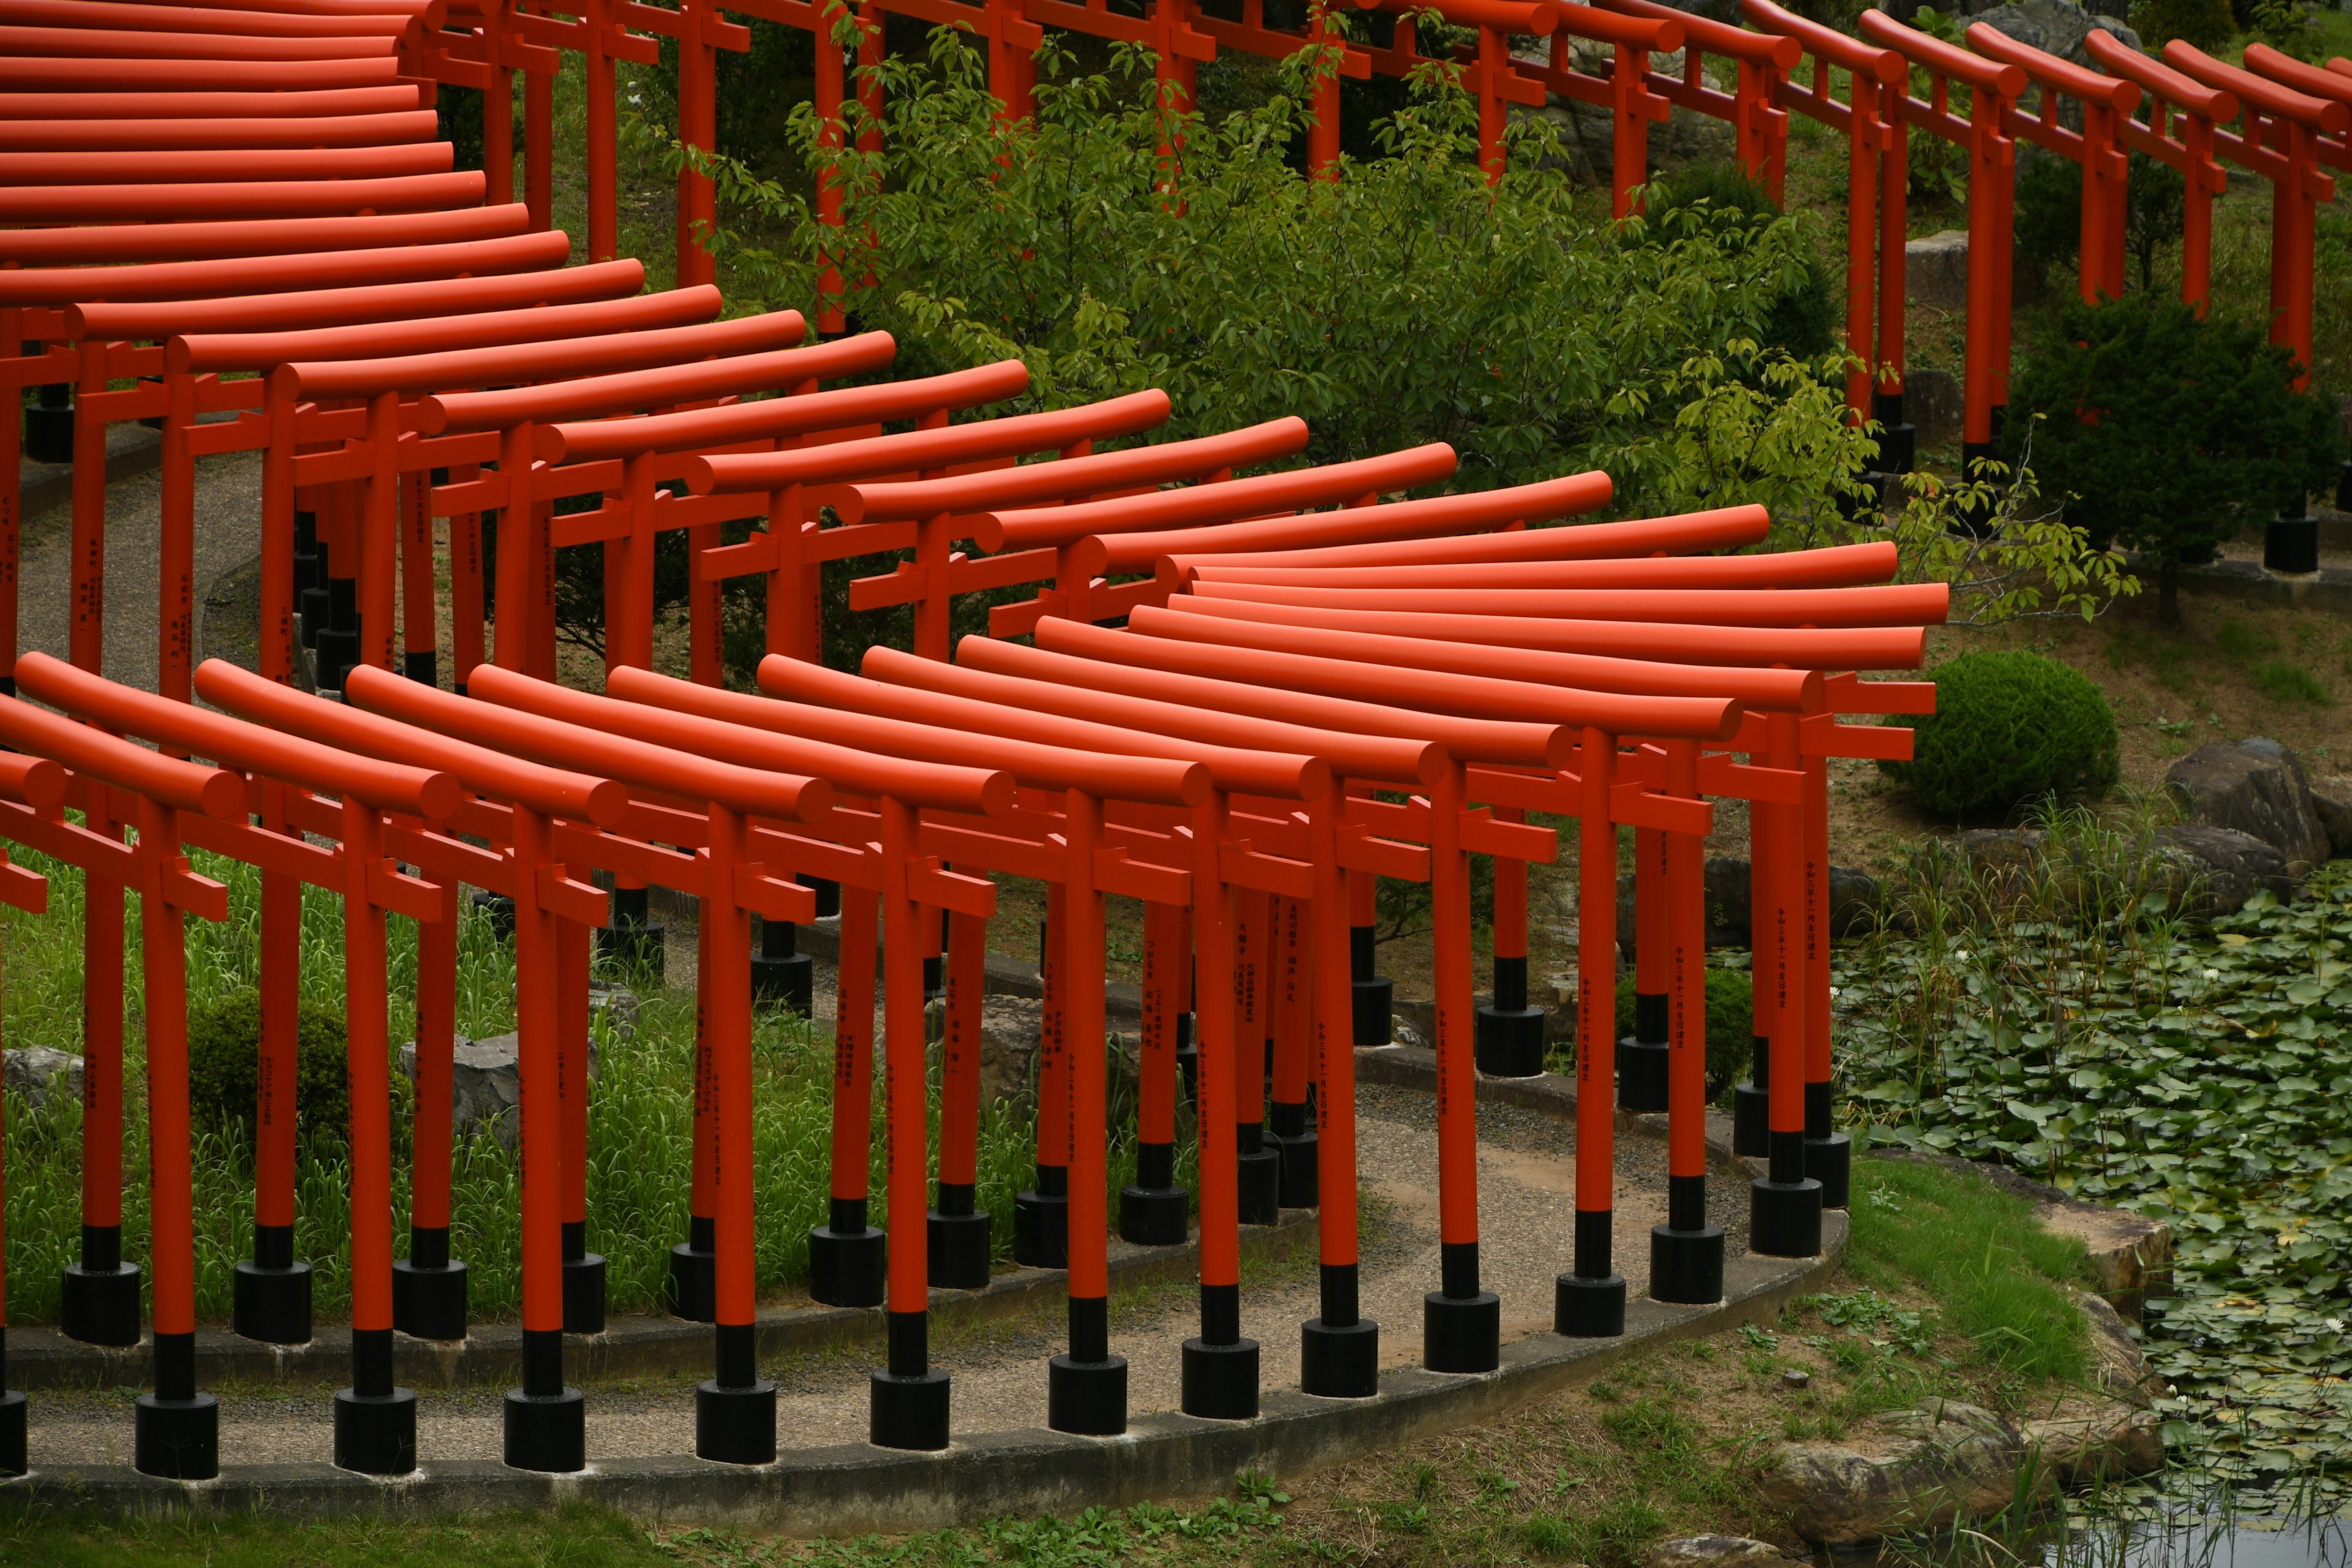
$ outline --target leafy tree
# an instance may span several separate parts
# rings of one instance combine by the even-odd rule
[[[2024,163],[2017,177],[2015,241],[2018,268],[2042,273],[2053,265],[2073,265],[2080,257],[2082,169],[2072,158],[2041,155]],[[2126,253],[2137,268],[2140,289],[2155,288],[2154,265],[2160,251],[2180,243],[2185,215],[2185,179],[2179,171],[2137,151],[2130,153],[2126,189]]]
[[[2176,37],[2209,53],[2224,47],[2238,30],[2239,22],[2230,0],[2141,0],[2130,9],[2131,26],[2150,50],[2158,49]]]
[[[2068,515],[2098,547],[2118,541],[2142,551],[2157,567],[2161,616],[2177,620],[2179,569],[2210,559],[2215,545],[2327,482],[2342,448],[2333,398],[2293,390],[2297,367],[2289,350],[2269,344],[2258,327],[2221,318],[2200,320],[2192,308],[2146,290],[2096,305],[2069,303],[2011,384],[2011,442],[2032,441],[2043,483],[2065,497]]]

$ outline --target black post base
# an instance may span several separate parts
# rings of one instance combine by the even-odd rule
[[[1820,1183],[1822,1190],[1822,1206],[1826,1209],[1844,1209],[1849,1206],[1853,1147],[1849,1136],[1835,1133],[1825,1139],[1808,1139],[1805,1145],[1805,1174]]]
[[[1255,1418],[1258,1412],[1260,1348],[1256,1341],[1244,1339],[1231,1343],[1213,1345],[1198,1337],[1186,1340],[1181,1346],[1181,1410],[1188,1415],[1210,1419],[1244,1420]]]
[[[1734,1088],[1733,1145],[1735,1155],[1764,1159],[1769,1152],[1769,1105],[1768,1089],[1751,1083],[1740,1083]]]
[[[691,1321],[710,1322],[715,1321],[715,1254],[709,1250],[695,1248],[690,1243],[678,1243],[670,1248],[667,1304],[671,1315]]]
[[[887,1268],[887,1244],[884,1231],[869,1226],[860,1231],[835,1231],[827,1226],[816,1226],[810,1233],[810,1297],[824,1305],[863,1308],[879,1306],[884,1301]]]
[[[1664,1224],[1653,1227],[1649,1294],[1652,1299],[1665,1303],[1711,1305],[1723,1300],[1724,1231],[1711,1224],[1696,1230],[1678,1231]]]
[[[1476,1070],[1484,1076],[1500,1078],[1533,1078],[1544,1071],[1546,1013],[1540,1008],[1524,1007],[1507,1009],[1489,1005],[1475,1010],[1474,1058]]]
[[[773,958],[755,952],[751,958],[751,993],[755,1002],[781,1002],[803,1019],[813,1016],[814,960],[808,954],[797,953]]]
[[[1763,1257],[1810,1258],[1820,1255],[1822,1236],[1822,1184],[1810,1178],[1788,1184],[1759,1179],[1751,1184],[1750,1250]]]
[[[315,668],[317,682],[320,691],[341,692],[347,671],[360,660],[360,634],[354,629],[338,628],[331,625],[320,630],[315,647]]]
[[[1454,1297],[1434,1290],[1424,1297],[1424,1367],[1433,1373],[1482,1373],[1496,1370],[1499,1362],[1499,1297],[1490,1290],[1465,1297]]]
[[[330,613],[330,594],[325,584],[324,571],[321,565],[319,578],[315,584],[303,588],[298,595],[299,633],[301,643],[307,648],[315,649],[320,634],[325,627]]]
[[[352,1388],[338,1389],[333,1395],[333,1462],[337,1468],[369,1475],[394,1476],[409,1474],[416,1468],[416,1398],[413,1390],[396,1387],[387,1395],[360,1395]]]
[[[1052,1429],[1074,1434],[1107,1436],[1123,1435],[1127,1426],[1128,1363],[1123,1356],[1110,1355],[1102,1360],[1079,1362],[1066,1354],[1054,1356],[1049,1363],[1048,1424]]]
[[[647,970],[657,980],[664,974],[667,945],[667,926],[656,923],[593,927],[595,952],[599,958],[616,963],[628,971]]]
[[[696,1455],[706,1460],[740,1465],[772,1464],[777,1455],[777,1385],[764,1379],[742,1387],[722,1387],[713,1379],[698,1384],[696,1393]]]
[[[605,1258],[592,1252],[581,1258],[562,1260],[563,1332],[584,1335],[602,1333],[605,1326]]]
[[[934,1208],[927,1214],[927,1258],[929,1284],[934,1288],[975,1290],[987,1288],[992,1275],[992,1225],[989,1214],[946,1215]]]
[[[2296,574],[2315,573],[2318,569],[2318,521],[2306,515],[2294,517],[2275,517],[2264,526],[2263,565],[2268,571]]]
[[[1376,1047],[1392,1044],[1393,981],[1388,976],[1376,976],[1370,979],[1351,982],[1353,1044],[1360,1047]]]
[[[1557,1276],[1555,1300],[1555,1331],[1566,1337],[1607,1338],[1623,1335],[1628,1285],[1621,1276],[1593,1278],[1570,1273]]]
[[[437,662],[436,651],[431,650],[404,652],[403,671],[407,679],[428,686],[437,685]]]
[[[1281,1208],[1309,1209],[1319,1205],[1318,1140],[1316,1131],[1310,1130],[1293,1134],[1268,1132],[1265,1141],[1278,1157],[1277,1202]]]
[[[393,1288],[394,1328],[416,1339],[459,1342],[467,1336],[468,1292],[467,1265],[457,1260],[439,1268],[419,1268],[405,1258],[394,1263]]]
[[[0,1390],[0,1476],[21,1476],[28,1472],[27,1402],[25,1394],[19,1391]]]
[[[68,465],[73,459],[74,409],[70,405],[52,405],[45,402],[24,407],[24,430],[21,451],[24,461],[52,465]]]
[[[950,1447],[950,1380],[947,1372],[933,1369],[919,1374],[900,1375],[877,1371],[870,1375],[869,1442],[879,1447],[915,1451],[940,1451]]]
[[[1128,1185],[1120,1193],[1118,1230],[1121,1239],[1140,1246],[1181,1245],[1189,1236],[1190,1194],[1186,1188],[1172,1186],[1159,1188]]]
[[[1015,1194],[1013,1261],[1026,1267],[1060,1269],[1067,1265],[1067,1194],[1024,1191]]]
[[[1378,1391],[1379,1328],[1375,1321],[1361,1319],[1346,1326],[1330,1325],[1317,1318],[1302,1324],[1301,1360],[1301,1388],[1304,1393],[1323,1397],[1356,1399],[1373,1397]]]
[[[1668,1079],[1670,1048],[1667,1045],[1624,1038],[1617,1043],[1619,1108],[1629,1112],[1665,1112],[1668,1109]]]
[[[1272,1147],[1262,1147],[1238,1155],[1239,1177],[1238,1193],[1239,1224],[1255,1226],[1273,1226],[1279,1223],[1281,1204],[1280,1198],[1281,1156]]]
[[[218,1403],[214,1395],[200,1393],[188,1399],[165,1399],[150,1393],[137,1396],[134,1415],[134,1468],[142,1474],[171,1479],[200,1480],[215,1479],[218,1473]]]
[[[59,1329],[67,1337],[87,1343],[125,1347],[138,1344],[140,1338],[140,1268],[129,1263],[110,1270],[88,1270],[79,1264],[68,1264],[63,1271]]]
[[[248,1259],[236,1262],[233,1273],[233,1331],[240,1336],[266,1343],[293,1345],[308,1342],[311,1337],[311,1268],[307,1262],[297,1262],[284,1268],[268,1268]]]
[[[509,1390],[504,1402],[503,1461],[509,1468],[543,1473],[574,1473],[584,1468],[584,1399],[579,1388],[567,1386],[558,1394],[530,1395],[519,1389]]]

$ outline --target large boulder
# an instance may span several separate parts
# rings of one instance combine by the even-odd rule
[[[1702,1535],[1664,1541],[1653,1548],[1643,1562],[1643,1568],[1790,1568],[1793,1562],[1780,1548],[1758,1539],[1716,1535]]]
[[[1905,289],[1907,299],[1915,304],[1949,310],[1963,310],[1968,300],[1969,236],[1965,230],[1946,230],[1907,241],[1905,247]]]
[[[1984,23],[2011,38],[2087,68],[2098,68],[2084,46],[2086,37],[2095,28],[2105,30],[2127,48],[2140,49],[2139,36],[2118,17],[2094,14],[2068,0],[2011,0],[1990,7],[1963,5],[1961,9],[1973,11],[1967,20]]]
[[[2284,858],[2288,876],[2299,879],[2330,858],[2334,849],[2301,763],[2290,749],[2264,736],[2208,743],[2173,763],[2167,773],[2167,783],[2193,822],[2250,835],[2274,847]]]
[[[2329,840],[2333,857],[2352,856],[2352,775],[2332,774],[2312,779],[2310,784],[2314,807]]]
[[[1804,1538],[1833,1547],[1854,1546],[1896,1535],[1933,1531],[2000,1514],[2023,1499],[2043,1500],[2072,1485],[2150,1472],[2163,1463],[2158,1415],[2127,1401],[2099,1400],[2082,1414],[2018,1421],[1960,1401],[1931,1398],[1910,1409],[1885,1413],[1864,1419],[1842,1441],[1780,1444],[1778,1464],[1760,1484],[1762,1503],[1786,1515]]]
[[[84,1058],[49,1047],[32,1047],[0,1051],[0,1086],[31,1110],[37,1110],[47,1107],[55,1096],[62,1095],[68,1101],[79,1102],[83,1096]]]
[[[2259,889],[2267,889],[2281,899],[2292,895],[2294,881],[2289,864],[2275,847],[2248,833],[2199,823],[2182,823],[2165,827],[2158,836],[2168,868],[2179,874],[2169,889],[2176,906],[2193,917],[2206,919],[2235,912]]]
[[[453,1048],[452,1093],[452,1132],[460,1143],[485,1131],[510,1152],[519,1145],[520,1118],[515,1112],[520,1103],[519,1036],[512,1032],[483,1040],[456,1039]],[[593,1081],[601,1068],[601,1039],[620,1048],[635,1036],[639,999],[624,988],[599,984],[591,986],[587,1073]],[[400,1069],[413,1083],[418,1068],[414,1041],[402,1044],[398,1058]]]

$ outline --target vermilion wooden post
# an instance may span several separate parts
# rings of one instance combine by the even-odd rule
[[[1707,921],[1704,877],[1705,840],[1691,834],[1664,834],[1666,913],[1659,932],[1669,956],[1668,1217],[1653,1230],[1649,1294],[1654,1300],[1710,1305],[1723,1298],[1724,1232],[1707,1220],[1706,1121],[1707,1090],[1706,954]],[[1681,799],[1698,798],[1699,745],[1677,739],[1664,743],[1666,792]]]
[[[937,1200],[927,1218],[930,1282],[948,1289],[983,1289],[990,1278],[991,1238],[989,1215],[976,1211],[977,1147],[982,1105],[982,1016],[987,921],[980,917],[951,913],[949,918]]]
[[[1666,950],[1667,912],[1666,846],[1663,831],[1643,826],[1635,830],[1633,856],[1635,885],[1635,1018],[1633,1035],[1618,1039],[1618,1084],[1620,1107],[1630,1111],[1654,1112],[1667,1110],[1669,1036],[1667,1022],[1670,963]]]
[[[1580,922],[1577,1047],[1578,1099],[1573,1269],[1557,1279],[1554,1328],[1560,1333],[1582,1337],[1610,1337],[1623,1333],[1626,1288],[1612,1261],[1613,1126],[1611,1090],[1614,1063],[1617,835],[1611,810],[1616,738],[1595,728],[1585,729],[1577,759],[1581,806],[1578,829]]]
[[[1497,1077],[1533,1077],[1544,1071],[1546,1010],[1529,1004],[1528,909],[1528,879],[1526,862],[1507,855],[1493,858],[1492,992],[1488,1004],[1475,1009],[1475,1061],[1479,1073]],[[1497,821],[1524,823],[1524,809],[1498,805],[1493,814]]]
[[[810,1289],[813,1298],[829,1305],[865,1307],[882,1305],[886,1298],[887,1264],[886,1235],[868,1224],[868,1175],[871,1155],[872,1074],[878,1046],[871,1025],[876,1008],[877,942],[887,942],[880,928],[878,895],[872,889],[845,885],[841,893],[840,945],[834,1065],[831,1179],[827,1224],[812,1231]]]
[[[1769,1013],[1759,1013],[1758,1029],[1769,1029],[1769,1174],[1752,1183],[1750,1249],[1765,1256],[1810,1257],[1818,1254],[1821,1237],[1822,1184],[1805,1174],[1807,1016],[1809,1004],[1804,984],[1804,808],[1756,802],[1750,807],[1755,828],[1755,954],[1759,972],[1758,1002],[1769,1004]],[[1795,772],[1802,767],[1798,716],[1776,713],[1766,719],[1767,766]]]
[[[1177,1079],[1176,1038],[1181,973],[1191,956],[1182,944],[1183,907],[1150,901],[1144,908],[1144,944],[1137,1115],[1138,1179],[1120,1193],[1118,1234],[1130,1243],[1156,1246],[1181,1244],[1189,1233],[1190,1194],[1175,1183]]]
[[[1046,916],[1041,929],[1040,948],[1042,998],[1040,1037],[1035,1069],[1036,1119],[1034,1186],[1015,1194],[1013,1260],[1030,1267],[1060,1268],[1067,1266],[1070,1127],[1069,1045],[1064,933],[1066,916],[1063,886],[1057,882],[1047,889]]]
[[[1317,1207],[1318,1161],[1317,1133],[1307,1126],[1309,1084],[1316,1079],[1315,943],[1309,922],[1310,904],[1288,898],[1277,900],[1275,1026],[1268,1138],[1279,1158],[1278,1202],[1286,1208]]]
[[[1264,1146],[1264,1111],[1269,1046],[1272,1040],[1273,961],[1272,901],[1268,893],[1244,889],[1234,895],[1236,939],[1235,1007],[1236,1067],[1232,1113],[1235,1124],[1240,1223],[1247,1225],[1272,1225],[1279,1221],[1279,1153]]]

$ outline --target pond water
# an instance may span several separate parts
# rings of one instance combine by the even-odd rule
[[[2225,1520],[2207,1517],[2100,1525],[2049,1542],[2042,1554],[2045,1568],[2352,1568],[2352,1521],[2341,1517],[2311,1521],[2263,1518]]]

